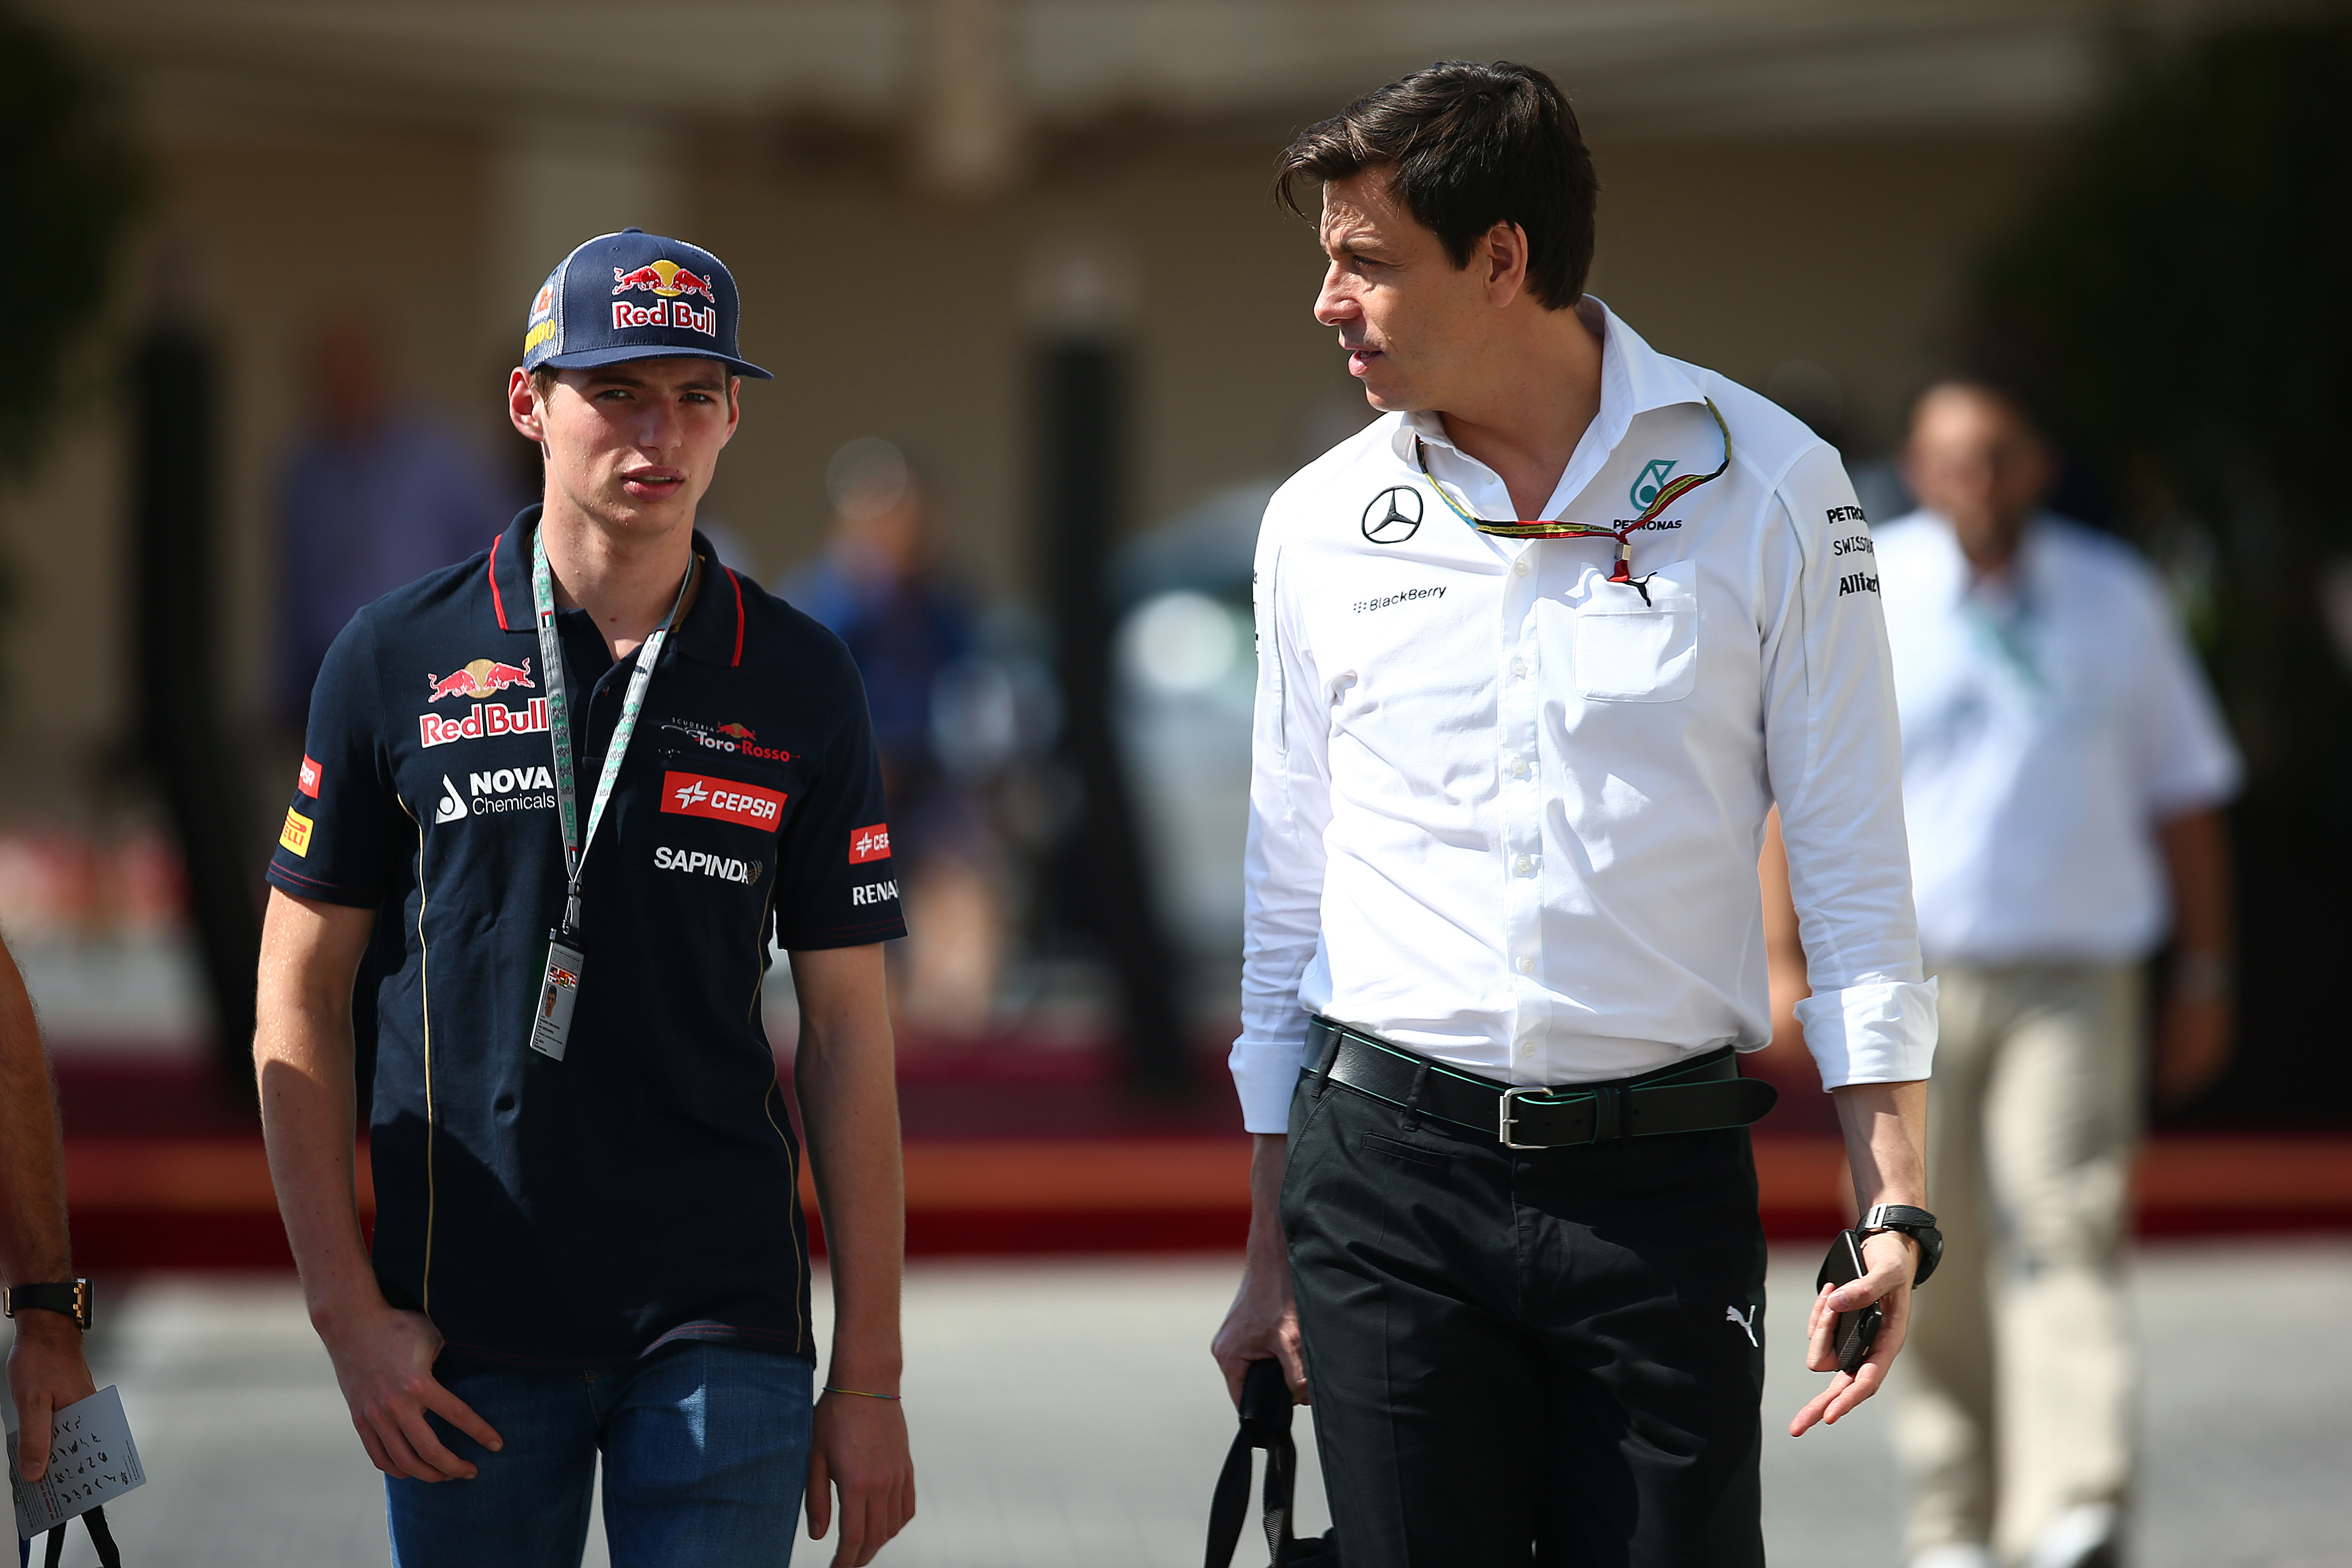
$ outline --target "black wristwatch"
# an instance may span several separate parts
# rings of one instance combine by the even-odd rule
[[[1921,1258],[1913,1282],[1915,1289],[1927,1281],[1940,1262],[1944,1242],[1934,1215],[1920,1207],[1894,1204],[1874,1205],[1861,1218],[1855,1229],[1864,1237],[1890,1230],[1912,1237],[1921,1247]]]
[[[0,1288],[0,1314],[12,1319],[22,1310],[46,1310],[71,1317],[86,1332],[91,1323],[91,1289],[89,1280],[79,1278],[68,1281],[30,1284]]]

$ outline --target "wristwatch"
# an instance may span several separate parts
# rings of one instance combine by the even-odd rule
[[[45,1310],[69,1316],[86,1332],[91,1325],[91,1287],[89,1279],[78,1278],[69,1281],[29,1284],[0,1288],[0,1314],[12,1319],[22,1310]]]
[[[1856,1228],[1863,1237],[1891,1230],[1910,1236],[1920,1245],[1921,1258],[1913,1282],[1915,1288],[1927,1282],[1939,1263],[1945,1243],[1933,1213],[1916,1207],[1893,1204],[1877,1204],[1864,1214]]]

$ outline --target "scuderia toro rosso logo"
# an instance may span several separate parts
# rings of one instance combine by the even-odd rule
[[[739,722],[712,725],[693,719],[672,719],[661,726],[664,730],[681,736],[704,749],[776,762],[790,762],[793,755],[789,750],[760,744],[753,729]]]

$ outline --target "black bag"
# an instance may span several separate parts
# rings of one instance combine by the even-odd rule
[[[1290,1432],[1294,1403],[1277,1361],[1267,1359],[1250,1363],[1245,1375],[1240,1410],[1240,1428],[1218,1480],[1213,1500],[1207,1542],[1206,1568],[1230,1568],[1248,1507],[1253,1449],[1262,1448],[1268,1452],[1263,1495],[1263,1525],[1270,1551],[1270,1568],[1342,1568],[1336,1530],[1305,1542],[1294,1538],[1292,1525],[1297,1461],[1296,1447]]]
[[[121,1559],[104,1516],[103,1507],[93,1507],[80,1516],[100,1555],[100,1568],[121,1568]],[[47,1532],[44,1568],[59,1568],[71,1519]]]

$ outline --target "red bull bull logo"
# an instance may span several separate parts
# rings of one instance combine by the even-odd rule
[[[666,299],[688,294],[698,294],[709,303],[715,305],[715,291],[709,281],[667,259],[661,259],[630,273],[614,268],[615,283],[612,292],[616,296],[636,289],[647,290]]]
[[[755,740],[755,733],[750,728],[739,723],[728,723],[717,727],[717,733],[731,737],[739,740]]]
[[[477,699],[491,696],[509,686],[535,687],[528,657],[519,665],[482,658],[472,661],[446,677],[428,674],[429,703],[451,696]]]

